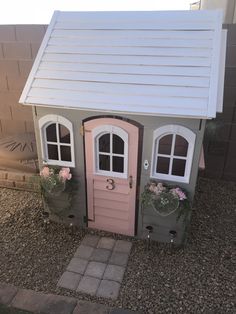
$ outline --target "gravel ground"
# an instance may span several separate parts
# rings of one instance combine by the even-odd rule
[[[133,247],[118,300],[114,301],[73,293],[67,290],[57,288],[56,283],[69,262],[87,230],[79,230],[71,236],[67,228],[55,223],[51,223],[47,232],[43,228],[41,215],[42,205],[39,195],[32,193],[0,188],[0,281],[11,283],[17,286],[41,291],[74,296],[82,299],[105,303],[111,306],[121,307],[142,311],[146,313],[215,313],[236,313],[235,299],[236,283],[235,272],[236,260],[235,249],[236,245],[235,234],[236,183],[209,180],[201,178],[198,183],[198,190],[196,194],[191,226],[187,244],[184,248],[172,249],[166,244],[152,243],[151,251],[147,251],[145,240],[132,239]],[[126,238],[118,235],[112,235],[117,238]],[[104,231],[100,235],[108,235]]]

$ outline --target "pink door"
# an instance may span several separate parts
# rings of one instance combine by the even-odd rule
[[[137,173],[138,147],[138,140],[139,128],[127,122],[118,119],[106,118],[99,118],[88,121],[84,123],[85,139],[85,155],[86,165],[87,187],[88,223],[89,227],[127,235],[134,235],[135,229],[135,213],[136,195]]]

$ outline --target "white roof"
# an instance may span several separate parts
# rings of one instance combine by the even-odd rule
[[[19,102],[28,105],[34,105],[63,108],[73,108],[85,110],[97,110],[107,112],[117,112],[161,116],[173,116],[203,118],[210,118],[215,117],[217,111],[222,111],[224,66],[226,35],[222,36],[222,11],[207,11],[111,12],[55,12],[48,28],[29,77]]]

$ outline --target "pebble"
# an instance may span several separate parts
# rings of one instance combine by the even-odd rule
[[[90,301],[152,314],[175,313],[236,313],[234,292],[236,288],[234,279],[235,265],[235,258],[234,225],[236,202],[236,183],[211,180],[200,178],[197,189],[202,191],[196,193],[191,225],[187,243],[184,248],[177,248],[170,254],[168,245],[152,242],[151,250],[147,251],[146,241],[135,238],[132,239],[133,245],[126,272],[122,284],[118,300],[114,301],[76,293],[56,287],[57,281],[67,266],[85,233],[98,234],[104,236],[112,236],[118,239],[127,239],[126,237],[104,232],[77,230],[72,238],[65,226],[50,222],[46,233],[42,221],[42,202],[39,194],[0,188],[0,281],[7,282],[23,288],[33,289],[39,291],[77,297],[81,299]]]

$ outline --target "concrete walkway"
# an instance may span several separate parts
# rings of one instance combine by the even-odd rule
[[[68,265],[66,270],[58,281],[58,286],[64,288],[105,298],[117,299],[118,297],[121,284],[125,271],[132,245],[132,242],[121,240],[115,240],[112,238],[95,236],[91,235],[86,235],[82,241],[74,256]]]
[[[74,298],[50,294],[45,294],[40,292],[36,292],[32,290],[20,289],[8,284],[0,283],[0,304],[1,304],[18,309],[28,311],[31,313],[56,314],[136,314],[141,314],[141,312],[133,312],[133,311],[116,308],[111,308],[107,306],[95,303],[85,301],[81,301]]]

